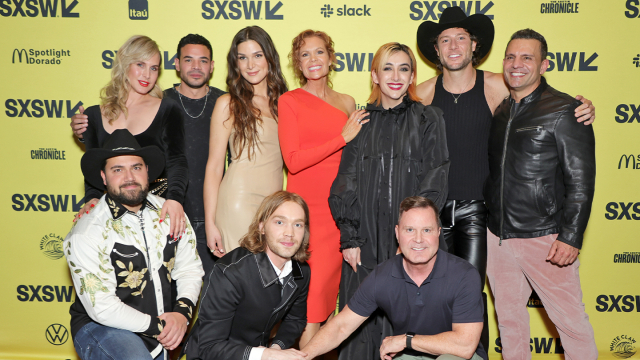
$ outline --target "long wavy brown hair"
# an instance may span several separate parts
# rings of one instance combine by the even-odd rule
[[[268,196],[263,200],[252,221],[249,227],[248,233],[243,236],[239,242],[240,246],[255,254],[266,251],[267,241],[260,229],[260,223],[264,224],[283,203],[288,202],[293,202],[299,205],[303,208],[305,215],[305,230],[302,244],[292,259],[300,262],[304,262],[308,260],[310,255],[308,251],[310,234],[309,229],[309,210],[305,201],[297,194],[280,190]]]
[[[121,46],[116,55],[111,72],[111,79],[107,85],[101,90],[101,110],[110,123],[119,117],[123,113],[127,117],[128,113],[126,103],[131,86],[128,77],[128,73],[130,65],[139,61],[145,61],[156,55],[161,55],[157,43],[147,36],[139,35],[135,35],[130,38]],[[162,99],[163,93],[157,82],[149,94],[154,97]]]
[[[258,26],[249,26],[239,31],[233,39],[227,58],[228,75],[226,82],[230,96],[230,114],[233,119],[233,137],[234,149],[238,159],[244,149],[248,150],[248,158],[250,159],[259,145],[258,132],[258,127],[262,122],[260,110],[254,106],[253,101],[254,92],[252,84],[244,79],[237,64],[238,58],[238,47],[241,43],[251,40],[256,41],[260,46],[268,63],[267,88],[267,93],[269,100],[270,115],[277,121],[277,110],[278,98],[287,91],[287,84],[281,70],[279,55],[268,33]]]

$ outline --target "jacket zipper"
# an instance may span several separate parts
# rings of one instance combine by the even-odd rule
[[[532,130],[541,130],[542,128],[542,126],[529,126],[531,127],[527,127],[516,129],[515,132],[520,132]]]
[[[501,246],[502,241],[504,237],[503,235],[504,217],[504,178],[505,175],[504,168],[506,160],[506,154],[509,136],[510,129],[514,115],[514,109],[516,109],[518,105],[516,102],[510,109],[510,117],[507,124],[505,138],[503,148],[503,152],[501,164],[501,172],[500,195],[500,225],[499,246]]]

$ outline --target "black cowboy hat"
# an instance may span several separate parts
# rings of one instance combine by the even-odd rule
[[[158,147],[153,145],[145,147],[141,147],[131,133],[126,129],[117,129],[106,139],[102,148],[94,148],[87,151],[83,156],[81,160],[81,168],[86,181],[93,186],[104,191],[105,187],[100,173],[104,161],[110,158],[125,155],[133,155],[142,157],[148,167],[148,176],[150,180],[154,180],[161,174],[164,169],[165,163],[165,158],[163,153]]]
[[[419,27],[417,33],[417,40],[418,46],[421,52],[430,62],[435,63],[438,58],[437,53],[431,40],[445,30],[451,28],[464,28],[477,37],[480,46],[479,53],[479,59],[484,58],[491,48],[494,37],[494,28],[492,20],[487,16],[483,14],[475,14],[467,17],[465,13],[461,8],[456,6],[447,8],[442,12],[438,23],[431,21],[425,21]]]

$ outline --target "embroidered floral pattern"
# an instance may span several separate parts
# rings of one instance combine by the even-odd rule
[[[117,274],[118,277],[125,277],[124,282],[117,286],[122,287],[128,287],[132,289],[136,289],[140,287],[139,291],[132,292],[131,295],[135,296],[139,296],[143,297],[142,292],[146,286],[147,282],[145,279],[143,282],[144,276],[148,269],[146,267],[140,271],[133,271],[133,263],[129,261],[129,267],[127,268],[123,262],[119,260],[116,260],[116,264],[121,268],[126,270]]]
[[[192,319],[192,308],[191,306],[187,304],[182,301],[178,301],[179,306],[188,309],[188,316],[189,320]]]
[[[172,281],[171,274],[171,273],[175,265],[176,254],[177,252],[177,247],[175,247],[174,250],[174,257],[173,257],[167,262],[163,262],[163,264],[167,269],[168,273],[167,274],[168,281],[170,282]]]
[[[93,274],[89,273],[80,279],[81,283],[80,294],[81,296],[85,292],[89,294],[91,302],[93,307],[95,307],[95,294],[99,291],[106,293],[110,292],[109,291],[106,286],[102,283],[102,280]]]

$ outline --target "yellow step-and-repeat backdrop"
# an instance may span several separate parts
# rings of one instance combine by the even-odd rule
[[[640,27],[640,0],[505,0],[455,1],[367,0],[204,0],[111,0],[0,0],[0,65],[3,74],[0,101],[2,165],[0,193],[0,214],[4,236],[0,265],[0,308],[3,314],[0,330],[0,359],[77,359],[70,335],[68,307],[76,297],[61,250],[61,242],[72,225],[72,218],[83,202],[82,176],[79,165],[83,147],[73,139],[68,120],[80,107],[99,103],[99,89],[107,83],[117,48],[133,34],[145,34],[156,40],[162,49],[163,69],[159,82],[163,89],[178,81],[173,64],[178,40],[187,33],[198,33],[210,39],[217,62],[211,84],[223,89],[226,72],[225,58],[233,35],[244,26],[259,25],[270,33],[279,52],[290,88],[297,88],[287,57],[293,37],[306,28],[324,30],[335,40],[338,63],[333,79],[335,90],[354,96],[359,106],[364,106],[369,93],[369,66],[376,49],[385,42],[396,41],[410,45],[417,52],[415,33],[423,20],[435,20],[446,7],[459,5],[469,14],[484,13],[494,20],[496,35],[492,51],[480,68],[500,73],[503,52],[511,33],[529,26],[547,37],[551,66],[545,77],[553,87],[573,95],[581,94],[595,102],[598,172],[596,194],[585,243],[580,255],[584,302],[594,328],[601,358],[640,358],[640,274],[638,233],[640,229],[640,99],[637,86],[640,81],[640,47],[637,38]],[[531,318],[531,350],[535,358],[563,359],[559,336],[534,297],[529,303]],[[501,350],[495,315],[490,304],[490,358],[499,359]],[[418,66],[419,83],[437,74],[422,58]]]

